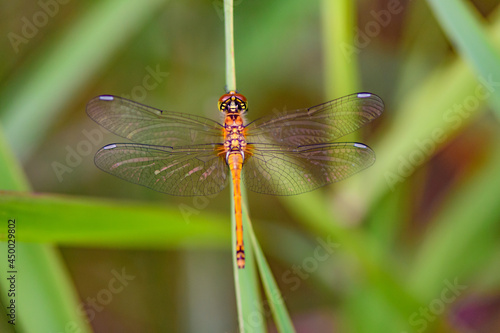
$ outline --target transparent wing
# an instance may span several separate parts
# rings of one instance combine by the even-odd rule
[[[218,123],[207,118],[186,114],[160,110],[116,96],[103,95],[93,98],[87,105],[87,113],[90,118],[108,130],[119,136],[129,139],[133,142],[154,145],[177,147],[182,146],[215,143],[222,142],[222,126]]]
[[[217,145],[198,146],[194,148],[177,149],[169,147],[155,146],[136,144],[110,144],[100,149],[95,156],[95,164],[101,169],[113,175],[133,183],[145,186],[154,190],[172,195],[185,196],[208,195],[221,191],[226,185],[228,181],[228,168],[223,158],[216,155]]]
[[[357,93],[340,98],[306,109],[285,112],[276,116],[261,118],[247,125],[247,143],[268,143],[295,146],[318,144],[331,142],[356,130],[380,116],[384,108],[384,103],[377,95],[369,93]]]
[[[316,145],[304,146],[296,148],[273,145],[258,145],[260,149],[250,150],[253,155],[248,157],[243,168],[243,177],[246,188],[255,192],[274,195],[293,195],[311,191],[325,185],[345,179],[373,164],[375,160],[374,152],[368,146],[358,143],[330,143]]]

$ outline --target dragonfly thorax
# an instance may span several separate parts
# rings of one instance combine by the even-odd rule
[[[233,130],[243,131],[243,125],[244,121],[242,117],[237,113],[235,114],[227,114],[225,118],[224,124],[227,129],[232,132]]]
[[[243,133],[243,126],[237,126],[239,127],[230,128],[226,128],[226,133],[225,137],[224,146],[227,152],[241,151],[245,149],[247,144],[246,141],[245,137]]]
[[[232,154],[241,154],[243,161],[245,156],[244,154],[247,144],[244,132],[245,128],[243,125],[243,120],[239,113],[234,114],[228,113],[225,118],[224,125],[224,148],[226,155],[226,160],[229,165],[229,156]]]

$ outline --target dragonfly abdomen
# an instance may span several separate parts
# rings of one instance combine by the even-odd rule
[[[243,156],[238,153],[233,152],[228,154],[228,162],[232,177],[233,182],[234,196],[234,203],[236,226],[236,259],[237,265],[240,269],[245,267],[245,256],[243,240],[242,212],[241,201],[241,173],[243,162]]]

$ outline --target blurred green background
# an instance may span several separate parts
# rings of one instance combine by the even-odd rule
[[[346,140],[358,140],[371,146],[377,154],[377,164],[351,179],[301,196],[281,198],[248,193],[249,214],[298,332],[500,332],[500,147],[499,143],[500,87],[500,13],[497,0],[453,1],[257,1],[235,0],[235,41],[237,88],[249,99],[248,119],[314,105],[357,91],[375,92],[385,100],[386,110],[381,118]],[[229,189],[211,198],[187,198],[167,196],[108,175],[94,166],[93,155],[104,144],[126,141],[104,131],[86,116],[85,105],[92,97],[102,94],[120,95],[154,107],[218,119],[217,100],[224,92],[225,69],[222,1],[70,1],[0,1],[0,53],[0,190],[0,216],[3,221],[16,218],[18,247],[19,283],[18,331],[31,332],[87,331],[82,313],[87,312],[90,326],[95,332],[236,332],[237,324],[230,241]],[[3,307],[7,301],[4,280],[7,268],[0,268]],[[263,314],[271,332],[275,330],[266,305]],[[4,319],[0,324],[0,332],[13,331]],[[5,241],[6,227],[0,233]]]

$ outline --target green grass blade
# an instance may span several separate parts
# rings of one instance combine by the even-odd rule
[[[377,162],[363,173],[368,179],[372,179],[374,183],[363,191],[361,200],[369,205],[374,203],[386,193],[394,190],[396,186],[403,182],[438,149],[440,145],[447,141],[473,120],[475,116],[483,110],[482,105],[486,100],[483,91],[495,91],[495,87],[483,79],[478,78],[459,57],[446,66],[442,66],[434,70],[427,79],[414,89],[408,90],[404,98],[399,101],[395,109],[401,110],[394,118],[390,126],[384,131],[384,135],[380,141],[372,145],[377,154]],[[500,12],[494,17],[494,24],[489,31],[496,41],[500,41]],[[465,108],[464,103],[471,98],[477,101],[477,106]],[[412,157],[418,163],[410,162]],[[441,89],[448,86],[450,89]]]
[[[245,258],[246,264],[244,269],[238,269],[236,262],[236,227],[234,193],[234,187],[231,185],[231,213],[232,219],[231,228],[233,237],[232,238],[233,268],[239,328],[241,332],[265,332],[265,321],[263,317],[262,303],[259,291],[257,274],[253,257],[253,250],[249,241],[245,242]],[[224,0],[225,47],[226,49],[226,91],[236,91],[236,82],[234,48],[233,9],[233,0]],[[243,227],[244,239],[248,241],[248,230],[249,222],[246,217],[248,212],[243,212]],[[246,205],[246,194],[243,186],[241,186],[241,190],[242,210]]]
[[[131,203],[120,201],[104,200],[48,194],[34,194],[10,192],[2,192],[0,198],[0,215],[3,219],[13,215],[24,222],[19,227],[19,238],[26,242],[49,242],[62,245],[112,247],[168,248],[197,247],[229,247],[229,231],[226,224],[220,223],[221,217],[204,213],[187,217],[183,213],[182,207],[168,208],[158,205]]]
[[[491,250],[496,246],[498,233],[500,229],[498,223],[500,216],[500,206],[497,201],[500,196],[500,177],[498,177],[498,171],[500,167],[500,148],[497,143],[490,150],[494,153],[483,166],[482,170],[457,189],[450,191],[453,193],[441,213],[437,216],[436,220],[423,243],[417,255],[413,269],[409,274],[411,289],[418,295],[429,299],[436,296],[443,287],[443,280],[453,281],[456,277],[463,284],[477,271],[478,267],[483,267],[490,257],[485,257],[484,253],[493,253]]]
[[[322,197],[320,191],[316,191],[298,196],[292,196],[288,197],[283,201],[298,220],[320,237],[331,237],[333,241],[339,245],[339,251],[345,251],[352,254],[356,260],[356,264],[360,266],[367,278],[367,282],[371,287],[379,291],[378,296],[391,307],[392,311],[398,315],[399,319],[404,318],[416,307],[420,305],[416,299],[408,292],[402,282],[398,280],[391,258],[378,251],[377,243],[372,241],[368,235],[356,229],[350,229],[342,227],[337,220],[325,214],[329,209],[324,197]]]
[[[355,37],[357,21],[357,5],[355,1],[345,0],[332,1],[324,0],[320,3],[322,4],[321,16],[323,40],[322,45],[323,47],[325,91],[325,100],[336,98],[360,91],[360,81],[358,55],[360,51],[355,44]],[[354,195],[361,190],[361,183],[359,177],[340,185],[341,190],[345,196],[350,196]],[[354,132],[342,138],[343,141],[350,142],[354,142],[359,141],[360,132]]]
[[[27,66],[26,70],[18,75],[18,80],[10,83],[8,88],[3,91],[0,98],[3,113],[1,120],[4,125],[7,137],[17,155],[24,157],[34,148],[73,97],[108,60],[111,56],[143,23],[164,1],[160,0],[134,1],[109,0],[96,3],[70,27],[52,48],[46,50],[33,61],[31,66]]]
[[[283,298],[274,278],[271,270],[265,258],[259,243],[253,230],[250,218],[247,216],[247,222],[245,226],[248,230],[248,234],[250,237],[256,259],[258,269],[264,289],[273,318],[278,330],[278,332],[283,333],[295,332],[292,322],[289,315]]]
[[[363,173],[373,182],[361,195],[366,198],[361,200],[372,204],[376,202],[387,192],[394,191],[397,186],[406,181],[412,173],[437,151],[438,147],[457,132],[458,128],[463,127],[471,121],[475,112],[479,112],[479,104],[474,110],[470,110],[470,116],[465,117],[453,112],[454,104],[463,103],[464,98],[468,96],[474,96],[474,89],[478,86],[472,73],[463,62],[457,61],[446,68],[434,71],[431,76],[416,89],[408,92],[406,97],[396,109],[405,110],[395,117],[390,127],[379,142],[375,143],[372,147],[377,153],[377,160],[375,164]],[[444,90],[439,89],[450,82],[454,82],[452,88]],[[435,91],[442,91],[436,96]]]
[[[327,98],[331,98],[343,96],[358,91],[359,84],[358,51],[354,44],[354,35],[356,23],[356,10],[357,6],[354,1],[346,0],[331,1],[329,0],[323,0],[321,13],[322,17],[323,51],[325,74],[325,90]]]
[[[233,13],[234,9],[233,4],[233,0],[224,0],[224,15],[225,37],[226,35],[225,42],[226,66],[226,91],[235,91],[236,89],[235,59],[234,50],[234,22]]]
[[[476,10],[471,3],[467,3],[462,0],[428,0],[428,2],[441,25],[448,37],[456,48],[458,53],[471,64],[478,76],[485,78],[491,78],[496,82],[500,82],[500,49],[494,45],[487,31],[482,25],[480,15]],[[490,100],[491,105],[500,117],[500,89],[495,89],[492,93]]]
[[[70,275],[63,263],[63,259],[58,250],[51,245],[32,243],[20,243],[18,245],[18,266],[20,271],[18,285],[19,296],[17,300],[19,304],[18,318],[22,331],[29,332],[45,331],[50,332],[63,332],[70,328],[75,331],[86,332],[91,332],[87,318],[80,313],[80,303],[78,295],[72,284]],[[23,219],[15,219],[20,226]]]
[[[263,305],[259,290],[258,277],[254,257],[254,249],[251,242],[249,242],[251,235],[251,228],[247,210],[245,191],[242,188],[243,214],[243,226],[245,245],[245,254],[246,264],[244,269],[239,269],[236,264],[236,239],[235,232],[233,232],[232,246],[233,258],[233,266],[235,285],[236,298],[238,314],[239,328],[241,332],[265,332],[265,320],[263,316]],[[231,230],[235,230],[234,200],[232,200],[232,226]]]
[[[27,180],[23,172],[20,164],[15,158],[7,143],[6,139],[3,132],[3,128],[0,127],[0,189],[5,190],[29,190],[29,185]]]
[[[0,270],[2,305],[7,306],[12,298],[7,298],[10,288],[10,284],[4,282],[10,274],[6,273],[9,269],[19,271],[15,284],[16,293],[15,298],[16,305],[15,331],[36,332],[40,331],[61,332],[68,330],[77,330],[83,333],[92,331],[87,322],[79,313],[78,297],[70,281],[69,275],[65,268],[57,250],[52,245],[44,244],[27,244],[22,242],[24,223],[37,223],[36,216],[29,219],[15,212],[9,211],[10,205],[0,208],[0,213],[2,224],[1,239],[2,257],[5,261]],[[4,172],[0,172],[0,183],[3,189],[29,191],[29,185],[17,162],[7,147],[0,129],[0,169]],[[8,219],[15,219],[16,251],[16,259],[14,268],[6,266],[7,262],[7,243],[5,245]],[[0,194],[0,200],[4,200],[6,195]]]

